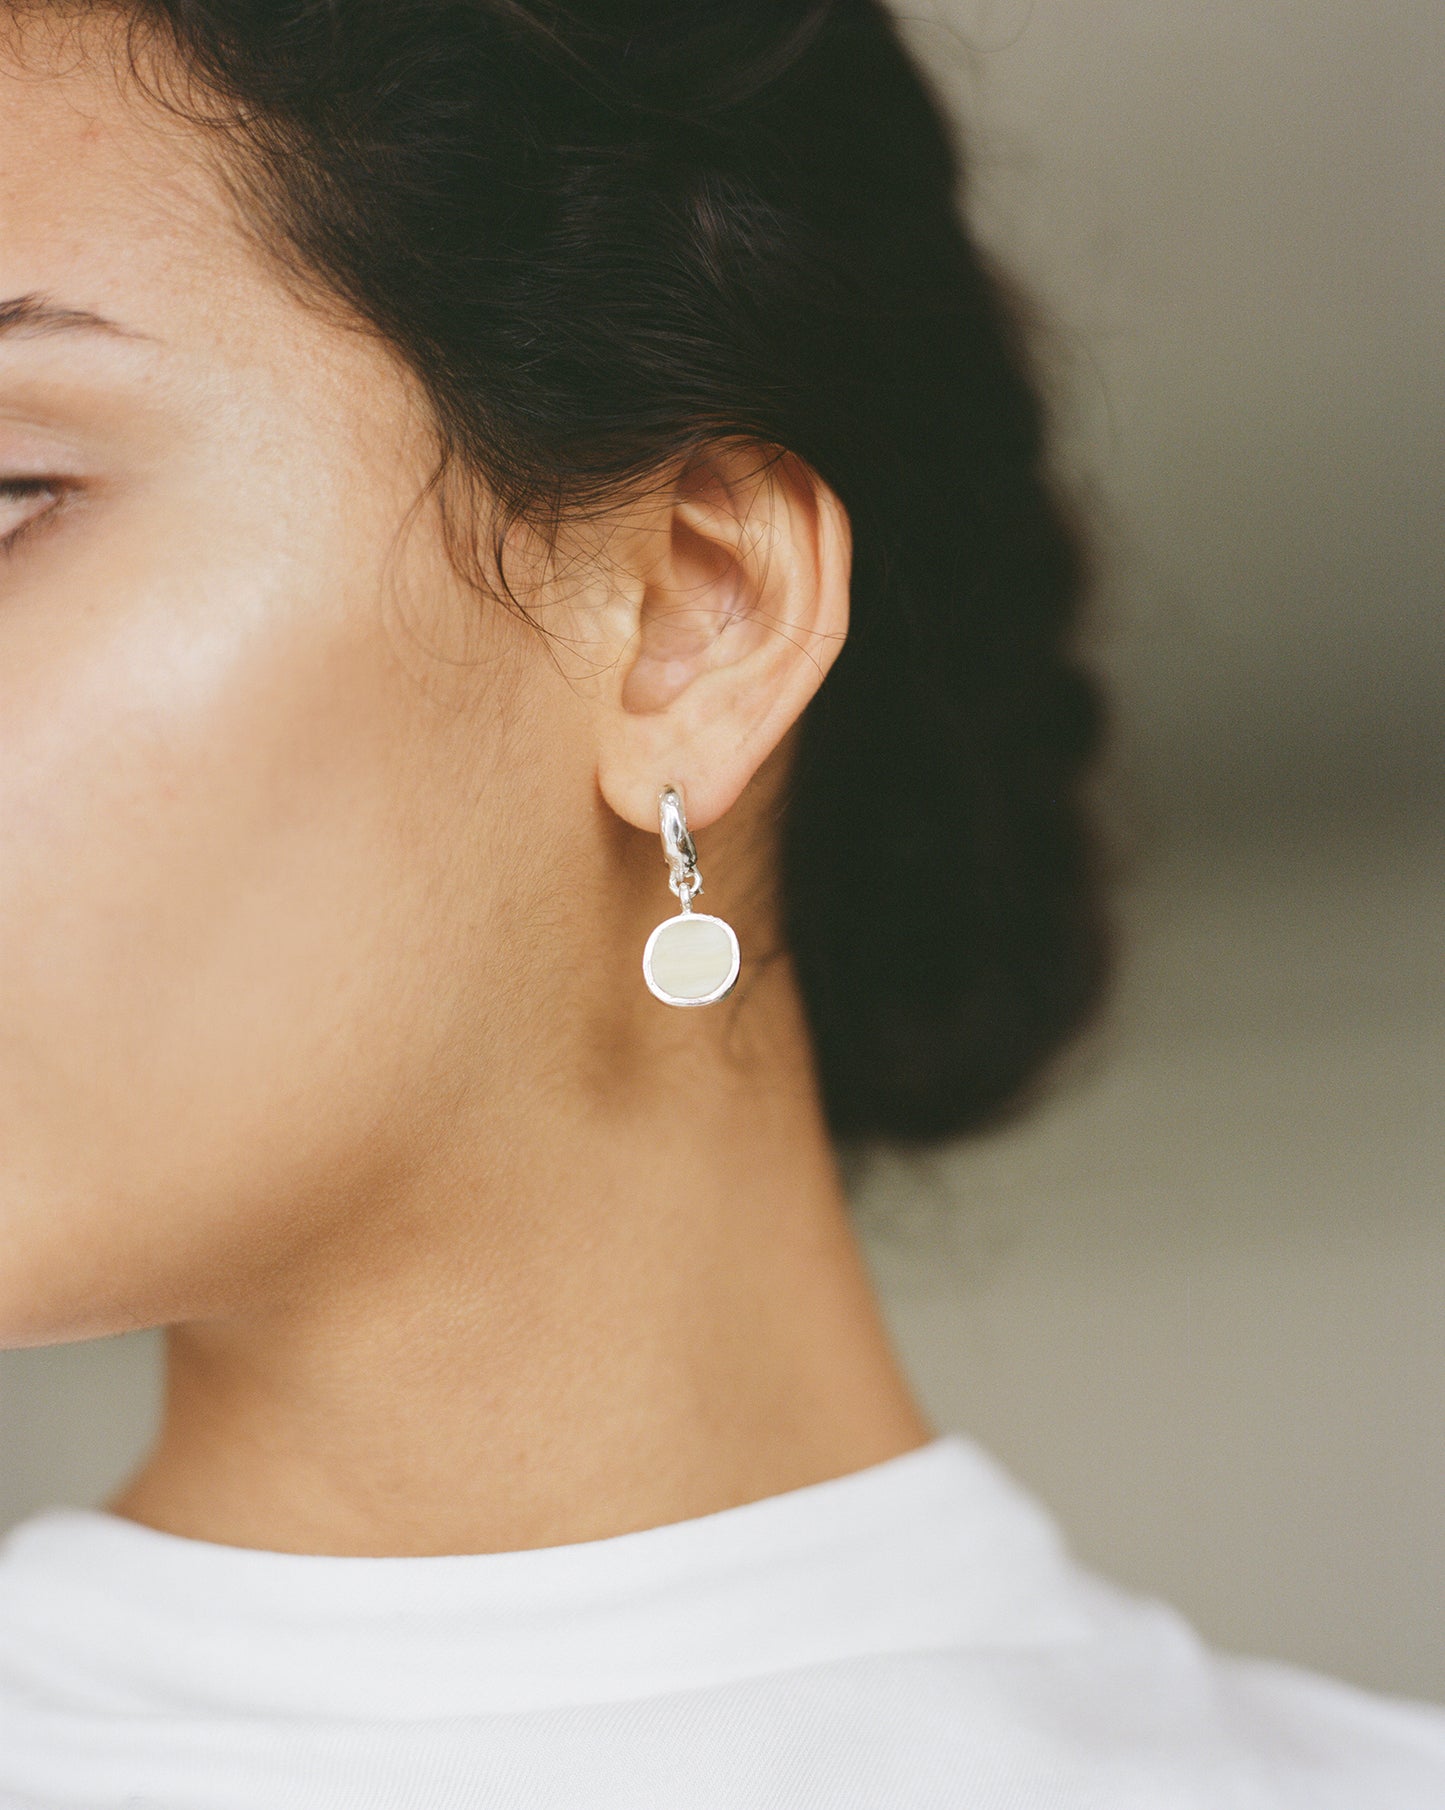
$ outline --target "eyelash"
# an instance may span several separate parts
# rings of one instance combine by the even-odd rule
[[[55,501],[50,508],[39,511],[0,539],[0,557],[9,557],[22,541],[44,524],[49,523],[63,503],[69,486],[58,480],[41,476],[0,480],[0,500],[15,500],[19,498],[48,492],[54,495]]]

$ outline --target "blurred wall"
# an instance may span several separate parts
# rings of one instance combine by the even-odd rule
[[[899,1342],[934,1414],[986,1442],[1053,1506],[1083,1556],[1131,1584],[1172,1597],[1217,1641],[1316,1664],[1376,1686],[1445,1698],[1445,1311],[1445,977],[1445,759],[1442,458],[1445,244],[1438,148],[1445,22],[1438,0],[1219,0],[1188,7],[1157,0],[941,0],[904,6],[916,44],[973,129],[976,218],[1044,301],[1065,458],[1084,484],[1108,553],[1093,646],[1115,689],[1119,744],[1105,807],[1121,854],[1126,963],[1112,1016],[1062,1067],[1053,1097],[1023,1125],[917,1165],[884,1156],[856,1166],[859,1208]],[[0,1523],[48,1499],[95,1499],[138,1451],[153,1417],[156,1343],[144,1336],[0,1358]]]

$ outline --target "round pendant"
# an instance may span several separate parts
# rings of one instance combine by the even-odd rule
[[[714,1002],[725,996],[735,984],[740,968],[740,951],[736,934],[725,920],[700,912],[684,912],[663,921],[650,934],[643,953],[643,973],[650,991],[663,1002],[674,1006],[696,1006]]]

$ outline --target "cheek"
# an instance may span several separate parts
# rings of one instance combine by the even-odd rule
[[[247,1278],[327,1229],[327,1218],[401,1158],[397,1129],[448,1032],[437,1019],[435,972],[448,942],[448,886],[439,858],[437,759],[416,682],[391,659],[380,612],[311,574],[193,565],[184,582],[130,563],[124,586],[112,574],[104,610],[0,611],[0,1344],[79,1336],[217,1309],[207,1290],[245,1288]]]

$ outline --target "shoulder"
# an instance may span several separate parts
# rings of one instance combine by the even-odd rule
[[[1445,1710],[1386,1697],[1289,1666],[1219,1653],[1175,1608],[1104,1579],[1078,1563],[1051,1517],[984,1453],[955,1439],[941,1444],[910,1473],[914,1492],[887,1520],[888,1539],[859,1540],[849,1566],[829,1568],[832,1595],[865,1594],[874,1607],[854,1619],[867,1637],[833,1663],[743,1686],[756,1736],[777,1738],[777,1759],[811,1729],[809,1748],[847,1778],[871,1787],[858,1801],[936,1810],[968,1803],[971,1810],[1363,1810],[1445,1810]],[[726,1722],[730,1706],[725,1692],[715,1706]]]
[[[569,1719],[570,1761],[585,1755],[587,1777],[654,1781],[660,1801],[722,1807],[782,1802],[825,1810],[873,1810],[882,1804],[916,1810],[1227,1810],[1445,1810],[1445,1711],[1383,1697],[1287,1666],[1218,1655],[1172,1610],[1081,1578],[1079,1596],[1091,1598],[1071,1634],[947,1642],[932,1648],[868,1653]],[[681,1776],[710,1782],[679,1793]]]
[[[1272,1661],[1216,1657],[1212,1662],[1220,1706],[1240,1742],[1286,1793],[1280,1800],[1294,1810],[1445,1810],[1445,1709],[1363,1690],[1331,1678]]]
[[[853,1676],[851,1719],[893,1748],[932,1751],[940,1793],[916,1801],[1068,1810],[1376,1810],[1445,1810],[1445,1709],[1380,1695],[1289,1665],[1216,1653],[1176,1611],[1085,1574],[1074,1575],[1078,1623],[1071,1637],[984,1650],[955,1649],[893,1656],[864,1680]]]

